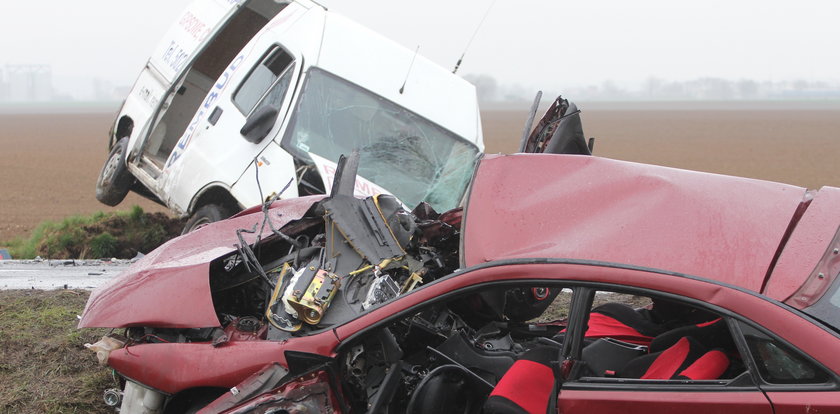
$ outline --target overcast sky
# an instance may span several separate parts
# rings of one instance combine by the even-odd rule
[[[460,74],[488,74],[502,83],[552,89],[602,83],[609,79],[621,85],[639,84],[651,76],[676,81],[707,77],[780,81],[794,79],[840,81],[840,22],[840,0],[708,0],[691,2],[667,0],[539,0],[501,1],[496,1],[466,55]],[[51,63],[57,83],[98,76],[119,85],[132,83],[152,49],[189,0],[146,0],[142,1],[88,0],[77,2],[62,0],[0,1],[0,64]],[[388,0],[326,0],[322,3],[413,49],[420,44],[420,53],[448,68],[452,68],[493,0],[436,0],[414,1]]]

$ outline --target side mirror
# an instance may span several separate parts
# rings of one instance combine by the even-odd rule
[[[261,142],[267,135],[274,125],[279,115],[279,110],[268,105],[258,109],[248,117],[240,132],[247,141],[256,144]]]

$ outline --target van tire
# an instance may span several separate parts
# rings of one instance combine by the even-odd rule
[[[214,204],[207,204],[197,209],[193,214],[192,214],[182,230],[182,235],[192,232],[213,222],[219,221],[229,217],[234,213],[230,212],[225,206]]]
[[[128,193],[134,178],[126,166],[125,161],[128,144],[128,136],[118,140],[112,148],[108,158],[101,170],[96,185],[96,199],[107,206],[115,206],[122,202]]]

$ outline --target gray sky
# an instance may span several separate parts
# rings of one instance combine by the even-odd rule
[[[840,2],[831,0],[709,0],[688,2],[668,0],[531,0],[509,1],[497,1],[468,51],[460,74],[489,74],[502,83],[550,89],[600,83],[609,79],[625,85],[639,84],[651,75],[668,80],[686,80],[701,77],[743,78],[774,81],[794,79],[840,81],[840,53],[836,52],[840,38]],[[117,84],[130,84],[162,35],[189,0],[150,0],[140,1],[88,0],[80,2],[44,0],[35,2],[3,1],[0,5],[0,64],[51,63],[57,83],[71,82],[75,79],[99,77]],[[420,53],[448,68],[453,67],[492,0],[426,1],[378,0],[322,0],[324,4],[413,49],[420,44]]]

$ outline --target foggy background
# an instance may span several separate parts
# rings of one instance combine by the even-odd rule
[[[840,2],[809,0],[795,2],[757,0],[685,2],[658,0],[619,1],[499,0],[439,1],[325,0],[320,2],[412,49],[420,45],[420,53],[448,69],[453,67],[476,32],[458,73],[477,85],[482,102],[529,101],[539,88],[551,97],[559,93],[580,100],[840,100],[840,55],[835,51],[840,37]],[[0,104],[7,106],[24,103],[65,102],[113,102],[122,100],[160,38],[190,1],[186,0],[149,0],[141,2],[94,0],[79,2],[47,0],[35,2],[1,2],[0,16]],[[475,32],[485,14],[484,24]]]

